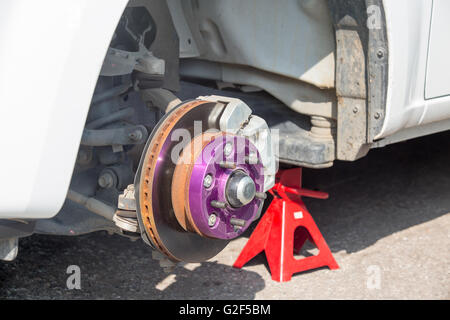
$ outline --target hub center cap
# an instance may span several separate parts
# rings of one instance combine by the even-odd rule
[[[227,200],[231,206],[236,207],[241,207],[246,205],[250,203],[254,199],[256,192],[256,188],[255,183],[251,177],[241,170],[238,170],[232,173],[227,183],[225,192],[226,194]]]

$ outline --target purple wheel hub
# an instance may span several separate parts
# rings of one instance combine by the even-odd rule
[[[195,162],[189,183],[189,206],[192,219],[201,232],[210,238],[227,239],[235,238],[244,232],[254,219],[261,207],[263,200],[255,196],[255,192],[263,192],[264,181],[263,166],[257,149],[246,137],[225,135],[217,138],[205,146]],[[237,188],[229,179],[235,175],[244,176],[249,198],[239,206],[229,199],[229,194],[236,191],[230,188]]]

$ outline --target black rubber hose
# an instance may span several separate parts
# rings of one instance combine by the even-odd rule
[[[130,107],[123,109],[113,113],[101,118],[92,121],[86,125],[86,129],[97,129],[105,125],[119,120],[123,120],[131,118],[134,114],[134,109]]]

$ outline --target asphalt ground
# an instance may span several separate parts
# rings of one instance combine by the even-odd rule
[[[370,151],[368,156],[353,163],[337,162],[333,168],[304,171],[304,187],[326,191],[331,195],[328,200],[304,199],[341,269],[333,271],[323,268],[295,275],[290,282],[282,283],[272,281],[264,255],[259,255],[240,270],[231,267],[250,235],[231,242],[219,255],[204,263],[179,265],[169,274],[165,273],[151,257],[151,249],[141,241],[134,242],[122,237],[101,232],[75,237],[33,235],[20,241],[19,257],[13,262],[0,262],[0,298],[20,299],[450,299],[450,132],[413,140]],[[81,289],[67,289],[67,268],[72,265],[79,266]],[[311,247],[304,255],[315,254]]]

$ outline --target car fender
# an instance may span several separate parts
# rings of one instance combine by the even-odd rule
[[[0,116],[0,148],[1,152],[0,179],[0,218],[49,218],[57,214],[65,200],[71,178],[82,133],[97,79],[108,47],[117,24],[129,0],[48,0],[38,1],[16,0],[2,0],[0,4],[0,95],[1,99]]]

